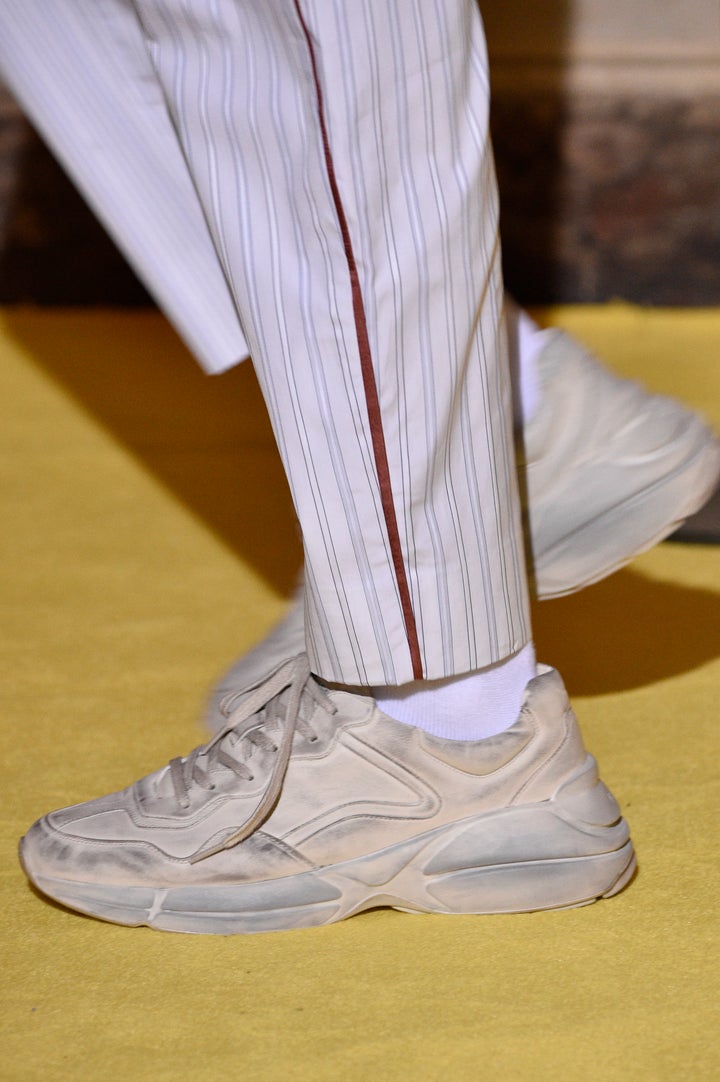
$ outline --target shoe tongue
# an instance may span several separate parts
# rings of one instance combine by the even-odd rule
[[[277,735],[282,733],[287,717],[291,690],[289,686],[283,690],[261,709],[249,717],[237,723],[221,742],[224,748],[229,737],[233,737],[233,745],[239,737],[256,729],[261,728],[274,739]],[[311,723],[315,712],[315,704],[310,696],[303,695],[300,702],[296,720],[301,724]],[[229,752],[233,754],[232,748],[226,748]],[[232,721],[232,714],[228,721]]]

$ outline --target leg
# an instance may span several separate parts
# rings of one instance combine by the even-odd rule
[[[141,9],[152,48],[259,369],[306,536],[312,657],[314,671],[333,680],[389,683],[455,674],[502,657],[526,641],[526,594],[520,564],[507,375],[500,322],[495,203],[486,131],[468,89],[484,92],[482,38],[474,4],[416,1],[411,10],[370,0],[354,6],[352,27],[341,3],[321,26],[295,3],[259,13],[232,5],[147,2]],[[627,828],[584,749],[558,675],[546,670],[530,681],[517,722],[491,740],[449,740],[392,719],[370,697],[317,681],[303,655],[282,666],[236,710],[228,703],[228,727],[216,740],[116,796],[44,817],[23,842],[24,865],[40,888],[71,905],[115,921],[189,930],[253,931],[330,922],[377,903],[438,912],[488,912],[580,904],[621,889],[635,866]],[[385,20],[377,45],[404,59],[407,79],[373,82],[375,20]],[[399,104],[408,86],[416,96],[406,157]],[[442,108],[429,95],[430,73],[447,80]],[[398,143],[381,156],[388,110]],[[362,130],[369,163],[355,159],[355,128]],[[468,260],[473,228],[473,251],[485,253],[479,268]],[[262,86],[252,67],[262,57],[267,67]],[[264,195],[250,216],[246,200],[257,192]],[[354,104],[350,125],[338,105]],[[236,139],[237,117],[250,129]],[[438,129],[437,144],[421,140]],[[259,267],[251,256],[263,244]],[[334,108],[322,110],[335,89]]]
[[[519,649],[528,639],[527,609],[513,461],[497,235],[497,202],[488,141],[484,44],[473,4],[417,3],[402,12],[395,4],[336,5],[332,18],[287,2],[278,9],[224,2],[181,4],[138,3],[160,78],[217,246],[224,260],[291,484],[306,550],[308,647],[314,671],[329,679],[368,685],[441,677],[491,663]]]

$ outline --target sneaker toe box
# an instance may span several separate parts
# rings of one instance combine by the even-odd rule
[[[142,881],[146,876],[151,877],[157,870],[159,855],[149,845],[126,840],[96,837],[88,826],[88,818],[63,821],[66,811],[46,815],[33,824],[20,843],[20,860],[30,879],[43,890],[43,880],[114,881]]]

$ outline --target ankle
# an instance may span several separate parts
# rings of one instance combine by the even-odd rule
[[[417,681],[396,687],[383,687],[372,689],[378,707],[385,713],[399,721],[420,728],[437,736],[461,740],[477,740],[503,731],[516,722],[522,707],[528,682],[536,675],[534,646],[530,642],[518,653],[491,666],[465,674],[432,681]]]

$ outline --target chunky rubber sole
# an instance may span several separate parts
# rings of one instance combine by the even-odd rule
[[[176,932],[229,934],[277,931],[330,924],[373,907],[387,906],[406,911],[443,914],[502,914],[577,907],[617,894],[634,876],[635,858],[627,824],[617,813],[617,804],[597,776],[594,760],[589,755],[583,770],[567,782],[559,796],[551,801],[506,808],[453,822],[365,856],[287,877],[262,881],[158,887],[77,882],[46,876],[33,869],[31,853],[20,853],[27,875],[39,890],[72,909],[110,922]]]
[[[669,536],[708,501],[720,483],[720,444],[701,421],[696,420],[683,435],[687,442],[686,456],[676,470],[612,507],[606,508],[585,524],[543,551],[533,553],[533,575],[535,594],[542,600],[568,595],[607,577]]]

